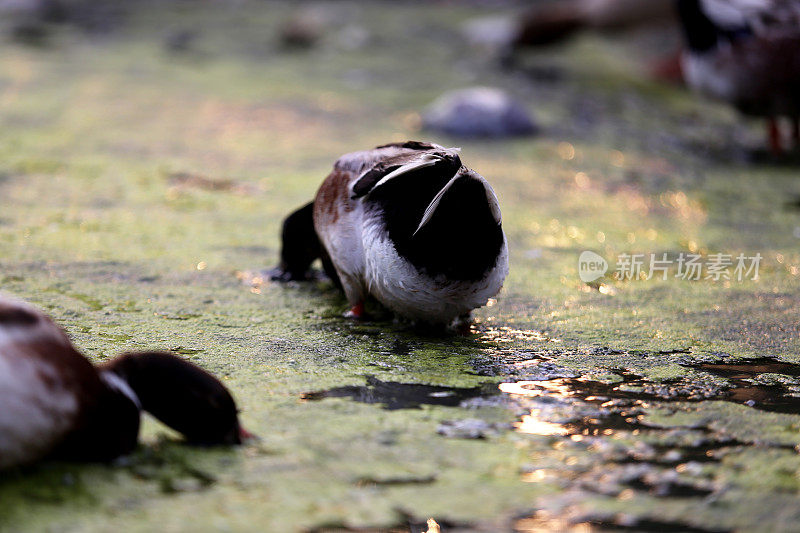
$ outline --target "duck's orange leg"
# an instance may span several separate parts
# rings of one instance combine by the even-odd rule
[[[345,315],[346,317],[360,319],[364,317],[365,313],[364,302],[360,301],[352,307]]]
[[[776,156],[782,155],[783,150],[781,140],[781,134],[776,117],[770,117],[768,120],[768,134],[770,150]]]

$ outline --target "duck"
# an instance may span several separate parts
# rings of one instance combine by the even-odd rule
[[[766,118],[768,146],[774,154],[779,155],[783,152],[781,129],[778,122],[781,117],[790,119],[793,139],[796,145],[800,143],[800,4],[795,0],[677,0],[677,8],[686,46],[681,59],[682,70],[686,83],[695,91],[730,104],[743,114]]]
[[[638,0],[559,0],[538,3],[519,16],[510,40],[514,49],[557,44],[584,30],[614,32],[622,29],[669,24],[674,16],[671,7],[671,0],[649,0],[645,2]]]
[[[137,447],[141,413],[145,411],[182,434],[189,443],[199,445],[236,445],[253,436],[240,426],[235,401],[227,389],[217,378],[195,365],[167,352],[125,353],[96,367],[77,350],[63,330],[50,318],[31,304],[0,294],[0,470],[27,465],[49,458],[70,461],[108,462],[132,452]]]
[[[462,164],[458,149],[421,141],[407,141],[382,145],[373,149],[345,154],[338,159],[318,190],[314,199],[287,217],[282,228],[281,260],[272,277],[283,281],[308,279],[310,265],[319,257],[326,273],[343,291],[349,303],[348,317],[364,318],[364,302],[369,296],[402,318],[416,323],[447,326],[468,321],[471,311],[484,305],[499,292],[508,273],[508,249],[497,196],[485,178]]]

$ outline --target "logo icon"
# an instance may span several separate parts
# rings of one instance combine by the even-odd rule
[[[604,275],[608,269],[608,264],[606,260],[595,252],[586,250],[581,253],[578,260],[578,271],[581,281],[588,283],[596,280]]]

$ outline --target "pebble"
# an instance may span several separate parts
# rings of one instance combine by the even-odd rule
[[[531,115],[525,105],[501,89],[487,87],[474,87],[447,92],[433,102],[424,112],[422,116],[423,125],[425,129],[463,138],[499,138],[530,135],[536,133],[538,129]]]

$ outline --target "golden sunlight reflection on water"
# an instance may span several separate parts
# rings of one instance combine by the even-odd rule
[[[534,410],[530,415],[524,415],[519,422],[514,423],[514,426],[518,432],[522,433],[538,435],[566,435],[569,430],[562,425],[537,419],[538,412]]]
[[[521,381],[513,383],[501,383],[498,388],[504,393],[521,395],[529,397],[537,397],[545,395],[546,393],[557,394],[563,396],[572,396],[571,388],[560,379],[544,381]]]
[[[498,387],[500,391],[504,393],[529,397],[538,397],[550,394],[568,396],[572,394],[568,386],[561,380],[551,380],[547,381],[522,381],[514,383],[501,383]],[[513,423],[516,430],[522,433],[540,435],[566,435],[570,432],[564,425],[546,421],[541,419],[539,410],[533,409],[528,415],[524,415],[519,422]]]
[[[441,529],[439,525],[435,520],[434,518],[431,518],[427,520],[427,524],[428,530],[424,533],[441,533]]]
[[[566,519],[554,516],[544,511],[539,511],[531,517],[518,520],[515,522],[513,528],[515,532],[523,533],[544,533],[558,531],[558,532],[581,533],[590,533],[595,530],[589,523],[581,523],[575,524]]]
[[[520,340],[534,340],[554,342],[560,342],[560,340],[549,337],[543,333],[538,331],[532,330],[515,329],[508,326],[503,326],[493,327],[488,327],[483,331],[478,333],[482,333],[480,340],[499,342],[512,342]]]

